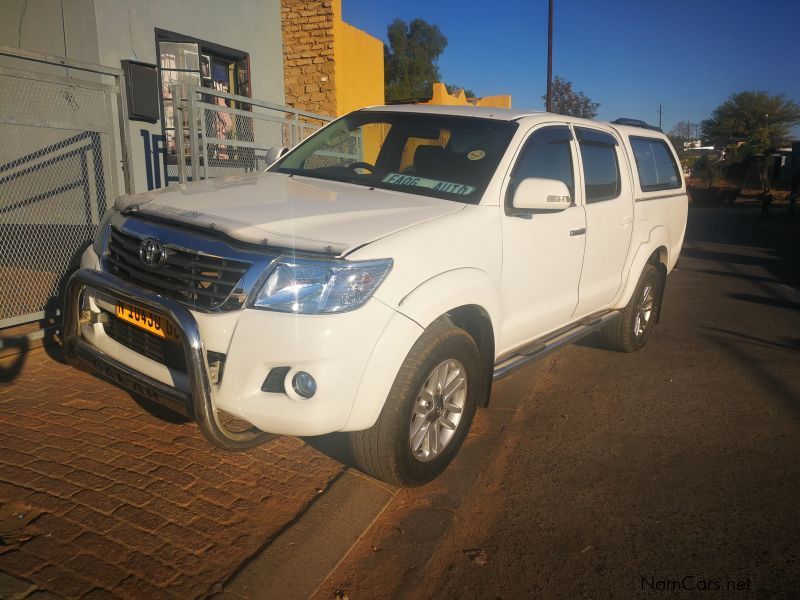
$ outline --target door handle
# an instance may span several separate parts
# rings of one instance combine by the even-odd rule
[[[570,236],[577,236],[584,235],[586,232],[586,227],[580,227],[582,228],[578,228],[572,229],[570,231]]]
[[[633,218],[629,216],[627,216],[622,219],[621,218],[620,224],[624,226],[624,225],[628,225],[632,223],[633,222]]]

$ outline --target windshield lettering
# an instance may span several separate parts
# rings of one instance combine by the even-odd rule
[[[394,173],[384,177],[383,182],[394,185],[425,188],[450,194],[466,195],[472,193],[476,187],[462,184],[404,175],[402,174]]]
[[[415,186],[419,184],[421,178],[397,174],[393,174],[388,176],[383,180],[384,182],[399,185]]]

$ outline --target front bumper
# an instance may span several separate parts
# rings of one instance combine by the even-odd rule
[[[142,289],[99,271],[82,269],[75,273],[67,284],[63,331],[64,354],[69,363],[79,368],[98,372],[133,392],[137,393],[195,419],[205,437],[216,446],[233,450],[245,449],[266,441],[270,435],[253,428],[242,431],[230,431],[224,427],[214,406],[206,353],[197,323],[190,311],[177,302]],[[178,326],[187,367],[188,393],[141,374],[134,369],[86,342],[80,335],[82,295],[87,288],[121,299],[131,299],[144,308],[164,314]]]
[[[104,375],[122,387],[195,419],[206,437],[216,446],[231,449],[247,448],[266,439],[266,434],[312,435],[369,427],[377,416],[402,359],[421,331],[418,325],[374,298],[357,311],[334,315],[297,315],[250,309],[219,313],[195,313],[180,303],[131,284],[98,270],[84,269],[72,276],[67,287],[64,329],[64,349],[67,360],[76,367]],[[179,330],[187,371],[178,373],[112,340],[88,313],[98,309],[102,297],[126,301],[170,318]],[[317,393],[310,399],[299,398],[290,388],[281,394],[261,390],[268,371],[280,366],[290,366],[287,382],[295,371],[309,371],[318,381]],[[219,410],[255,425],[254,429],[234,435],[219,422]],[[209,376],[208,351],[225,355],[224,372],[218,384]]]

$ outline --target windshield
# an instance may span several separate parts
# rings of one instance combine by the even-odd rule
[[[478,118],[428,114],[359,111],[343,117],[304,142],[271,167],[271,171],[339,181],[472,203],[478,203],[517,126],[514,122]]]

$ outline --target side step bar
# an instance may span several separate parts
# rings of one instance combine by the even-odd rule
[[[615,310],[588,317],[577,323],[561,329],[526,345],[512,352],[501,357],[495,364],[493,377],[495,381],[504,377],[519,368],[543,357],[564,346],[575,342],[604,327],[621,315],[621,311]]]

